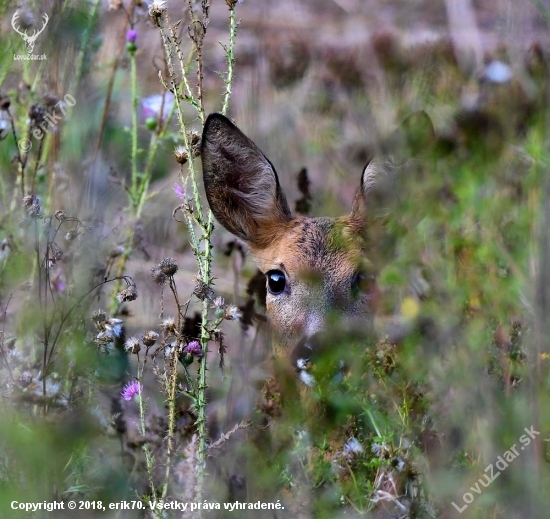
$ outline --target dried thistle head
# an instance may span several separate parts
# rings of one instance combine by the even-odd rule
[[[214,292],[212,288],[208,285],[201,279],[197,277],[197,281],[193,291],[193,293],[196,297],[202,301],[206,299],[211,300],[214,298]]]
[[[24,209],[26,209],[28,214],[30,218],[36,219],[41,217],[40,201],[38,195],[32,194],[24,197],[22,201],[22,205]]]
[[[193,130],[189,135],[189,139],[193,147],[194,146],[200,145],[201,137],[201,136],[197,131]]]
[[[167,4],[166,0],[153,0],[149,6],[149,17],[155,26],[160,27],[160,22],[163,15],[166,10]]]
[[[81,235],[81,231],[79,229],[75,228],[76,229],[71,229],[67,231],[64,237],[66,241],[72,241]]]
[[[94,322],[94,324],[98,330],[103,330],[105,327],[105,323],[107,319],[105,311],[99,309],[95,311],[94,311],[92,315],[92,319]]]
[[[54,267],[57,263],[57,262],[61,260],[63,256],[63,251],[59,247],[54,244],[52,244],[50,248],[49,254],[47,260],[44,265],[45,268],[50,269]]]
[[[242,317],[242,313],[240,311],[236,306],[232,305],[227,305],[225,308],[224,315],[224,319],[229,320],[237,320],[241,318]]]
[[[156,283],[161,286],[165,285],[168,279],[168,277],[162,271],[159,267],[160,266],[156,266],[151,268],[151,276],[152,278],[155,282]]]
[[[44,106],[37,103],[31,105],[29,112],[29,117],[31,121],[36,125],[41,124],[44,120],[46,114],[46,110]]]
[[[100,346],[105,345],[110,343],[114,343],[115,337],[111,330],[106,330],[101,332],[96,336],[95,340],[98,344]]]
[[[143,344],[147,347],[150,347],[154,345],[159,336],[158,333],[155,332],[151,330],[149,330],[143,335],[142,340]]]
[[[139,342],[139,341],[136,337],[132,336],[133,337],[128,338],[125,342],[124,348],[127,353],[135,354],[139,353],[139,352],[141,348]]]
[[[132,279],[128,276],[124,276],[124,279],[127,284],[127,287],[119,292],[116,297],[120,303],[136,300],[138,296],[137,288],[135,284]]]
[[[167,276],[172,277],[177,272],[178,268],[177,264],[173,258],[165,258],[158,264],[158,268],[162,271],[161,272]]]
[[[188,160],[188,154],[185,148],[186,147],[179,145],[181,146],[177,146],[174,150],[174,155],[176,159],[177,162],[182,165],[185,164]]]
[[[165,319],[164,319],[162,323],[161,324],[161,328],[168,334],[175,334],[176,332],[176,327],[174,318],[170,317]]]

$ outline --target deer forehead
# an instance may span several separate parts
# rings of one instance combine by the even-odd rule
[[[302,278],[306,279],[311,276],[312,281],[320,281],[316,278],[322,277],[326,281],[342,281],[350,277],[360,265],[363,260],[364,244],[358,232],[354,230],[353,225],[345,218],[331,218],[325,217],[315,218],[299,217],[291,221],[283,228],[278,230],[276,239],[267,247],[260,250],[253,250],[253,255],[258,266],[264,273],[272,269],[280,269],[282,265],[286,271],[291,277]]]

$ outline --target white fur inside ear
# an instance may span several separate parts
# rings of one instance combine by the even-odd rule
[[[374,188],[376,184],[376,180],[380,173],[381,167],[380,163],[377,159],[373,159],[366,166],[363,172],[362,177],[362,189],[364,194],[366,194]]]

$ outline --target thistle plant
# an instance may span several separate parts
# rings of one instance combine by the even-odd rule
[[[165,499],[168,493],[174,454],[177,444],[175,426],[176,402],[178,394],[184,394],[191,399],[196,414],[197,468],[195,495],[198,500],[202,499],[205,464],[208,453],[208,435],[206,419],[207,371],[210,343],[217,343],[222,370],[224,348],[221,321],[239,319],[240,313],[236,307],[227,304],[212,290],[212,247],[211,238],[214,227],[213,216],[210,210],[205,209],[198,186],[197,159],[200,154],[200,132],[194,129],[185,114],[184,105],[193,107],[200,123],[205,122],[205,106],[203,81],[204,67],[203,47],[209,23],[209,3],[203,0],[197,8],[189,1],[187,5],[189,42],[191,46],[187,58],[184,53],[184,42],[177,36],[177,25],[171,23],[165,2],[152,2],[149,7],[150,19],[159,31],[164,52],[167,74],[159,73],[159,79],[165,89],[163,100],[173,96],[173,107],[166,121],[160,116],[158,121],[151,121],[152,136],[144,171],[140,172],[138,168],[137,129],[137,80],[136,53],[138,38],[136,30],[131,29],[126,37],[131,66],[132,96],[132,182],[128,190],[132,215],[139,218],[146,200],[153,158],[159,141],[165,136],[171,115],[175,114],[180,130],[177,136],[181,144],[174,149],[175,159],[180,166],[181,184],[176,184],[175,191],[182,202],[173,212],[173,217],[185,224],[191,247],[197,261],[196,285],[189,301],[181,303],[174,276],[178,267],[173,259],[167,258],[152,268],[152,278],[163,290],[167,287],[174,299],[178,311],[175,317],[164,318],[160,332],[160,345],[152,350],[152,331],[148,332],[150,345],[146,345],[146,334],[141,338],[146,350],[142,357],[140,342],[134,338],[126,340],[126,351],[138,355],[137,381],[124,390],[123,397],[135,394],[139,404],[141,433],[146,434],[146,402],[142,391],[134,391],[142,379],[147,358],[152,358],[154,371],[166,400],[168,422],[165,441],[164,473],[158,484],[154,471],[155,463],[154,455],[148,446],[143,447],[152,495]],[[235,2],[228,2],[229,14],[229,44],[223,46],[227,59],[227,71],[221,74],[224,87],[221,110],[225,113],[228,109],[233,78],[235,42],[238,24],[235,15]],[[197,337],[187,337],[183,332],[186,315],[191,298],[196,298],[201,306],[200,331]],[[124,254],[119,262],[119,269],[123,268],[131,252],[132,233],[130,232]],[[196,376],[191,369],[194,363],[198,366]],[[178,370],[183,370],[184,380],[180,381]],[[191,63],[197,63],[194,71]],[[196,73],[196,81],[190,78]]]

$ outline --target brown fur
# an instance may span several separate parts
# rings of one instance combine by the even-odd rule
[[[271,323],[278,337],[277,355],[286,357],[301,340],[322,331],[331,312],[338,312],[344,320],[358,321],[363,325],[371,325],[377,290],[361,291],[356,289],[357,274],[374,270],[366,256],[367,244],[363,235],[367,194],[372,191],[380,166],[372,163],[366,167],[350,215],[338,218],[292,216],[273,167],[257,146],[223,115],[211,114],[206,121],[202,143],[202,158],[205,189],[210,206],[217,220],[227,229],[248,243],[255,261],[261,271],[280,270],[286,275],[287,287],[284,293],[277,295],[267,293],[267,309]]]

